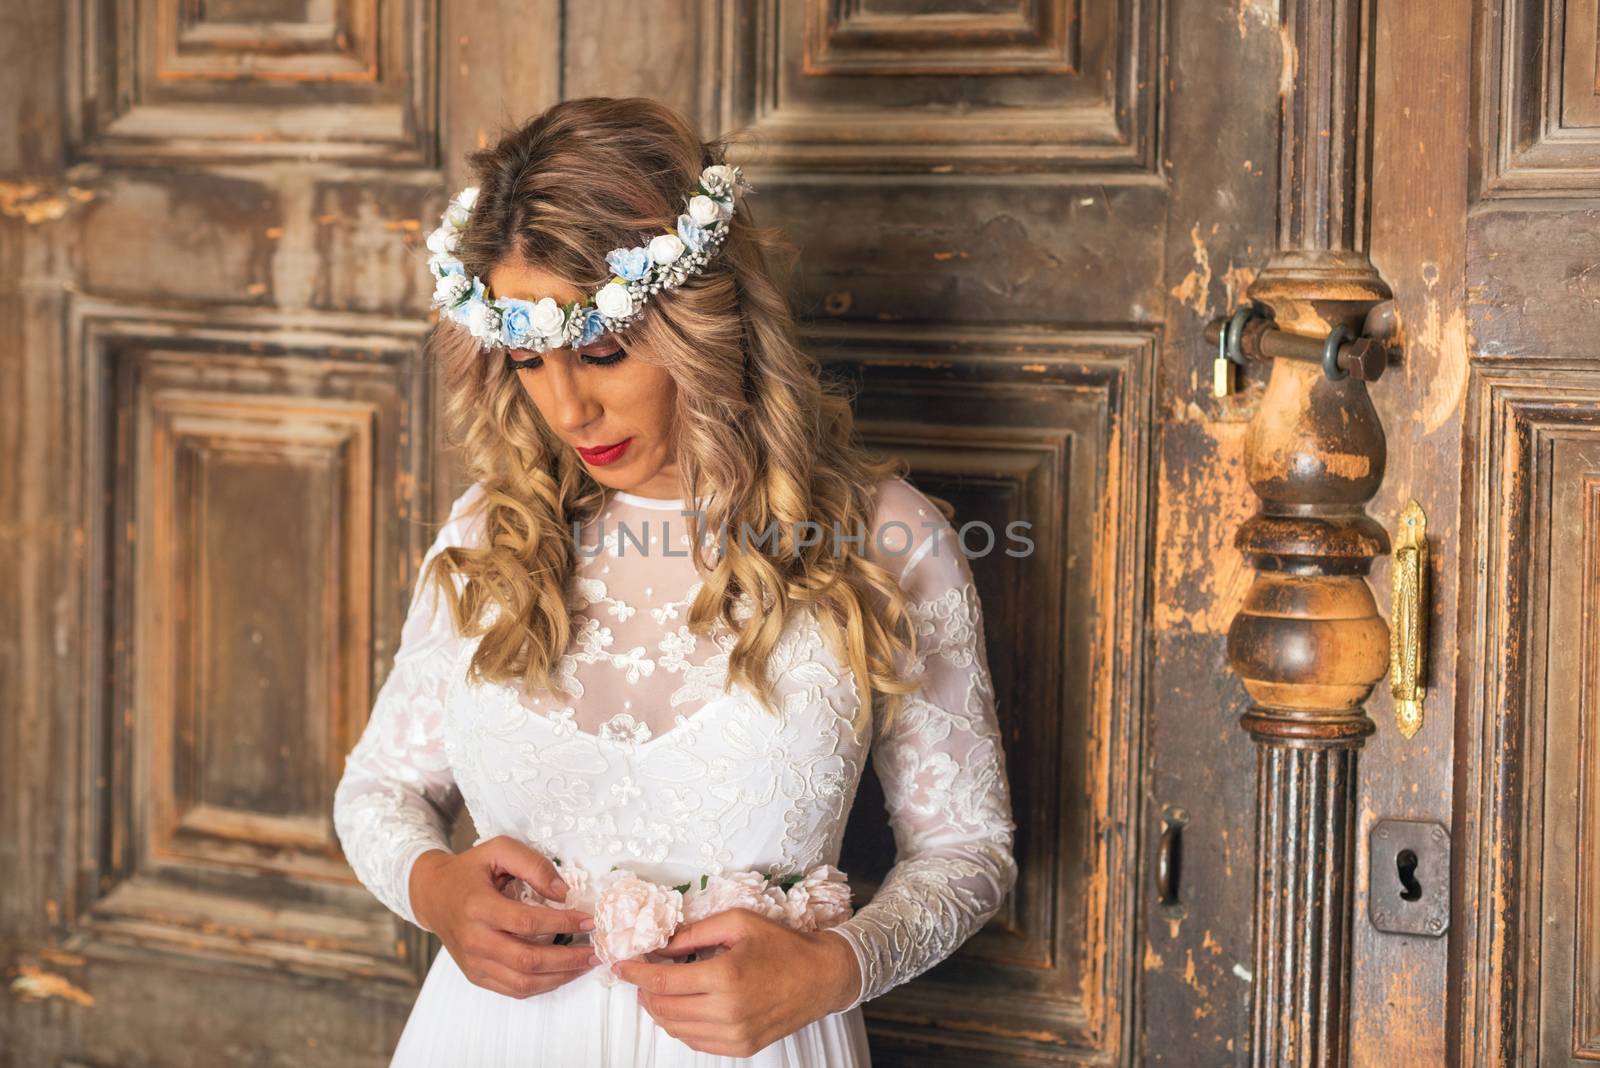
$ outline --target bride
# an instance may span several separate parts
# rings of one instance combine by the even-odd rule
[[[428,243],[439,323],[429,338],[472,484],[458,499],[423,562],[392,667],[333,797],[335,826],[353,872],[384,905],[442,941],[395,1051],[393,1065],[697,1065],[848,1066],[869,1063],[860,1005],[942,961],[994,913],[1015,879],[1011,813],[976,590],[946,503],[916,491],[895,464],[865,455],[846,398],[823,384],[816,364],[797,347],[791,313],[768,264],[779,235],[751,224],[745,178],[671,110],[646,99],[585,98],[559,103],[470,160],[478,183],[455,197]],[[898,852],[877,895],[855,909],[838,861],[843,830],[869,751],[883,786]],[[451,852],[448,830],[464,804],[481,836],[469,850]]]

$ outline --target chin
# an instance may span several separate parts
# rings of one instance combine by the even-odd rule
[[[644,480],[613,476],[608,472],[599,472],[591,470],[591,476],[597,484],[606,489],[624,492],[635,492],[637,487],[642,484]]]

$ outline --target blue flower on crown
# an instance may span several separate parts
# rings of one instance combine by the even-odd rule
[[[589,309],[584,315],[582,331],[577,343],[580,346],[587,345],[605,333],[604,316],[596,309]]]
[[[704,169],[688,210],[650,244],[612,250],[605,259],[614,277],[588,298],[560,307],[561,315],[552,315],[545,303],[487,297],[484,282],[467,272],[457,253],[461,233],[469,221],[478,190],[474,186],[461,191],[443,215],[440,226],[428,237],[428,266],[435,282],[431,304],[447,319],[465,327],[486,351],[498,344],[541,351],[560,345],[588,345],[605,333],[609,324],[627,323],[654,291],[673,288],[701,269],[726,235],[726,223],[733,213],[735,193],[753,191],[736,167],[720,165]],[[670,253],[670,262],[657,263],[650,250],[655,241]],[[536,318],[546,333],[534,333]],[[697,224],[696,217],[719,216]],[[677,238],[667,250],[668,234]],[[701,201],[709,198],[716,211]],[[689,257],[678,254],[687,248]]]
[[[435,254],[429,258],[429,267],[436,279],[451,276],[465,276],[465,268],[461,261],[448,254]]]
[[[615,275],[629,281],[636,281],[644,279],[652,263],[647,248],[617,248],[607,254],[606,260]]]
[[[471,281],[472,285],[469,293],[452,306],[443,309],[443,314],[461,325],[467,325],[470,319],[473,306],[484,301],[484,287],[480,280],[474,277]]]
[[[533,339],[531,333],[532,325],[531,306],[528,302],[511,298],[502,300],[501,334],[505,345],[510,348],[526,348]]]
[[[465,325],[472,301],[470,286],[461,293],[458,299],[451,303],[439,305],[440,316],[460,324]]]
[[[691,251],[698,252],[702,250],[711,236],[708,230],[696,223],[686,212],[678,216],[676,225],[678,236]]]

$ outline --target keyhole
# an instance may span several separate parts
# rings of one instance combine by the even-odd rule
[[[1416,869],[1419,861],[1414,850],[1406,849],[1400,852],[1397,857],[1398,876],[1403,888],[1399,897],[1406,902],[1420,900],[1422,889],[1416,877]]]

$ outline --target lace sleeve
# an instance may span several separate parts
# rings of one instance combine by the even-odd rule
[[[333,797],[333,821],[346,859],[361,882],[383,904],[412,924],[417,924],[409,899],[409,876],[413,862],[428,849],[449,849],[450,828],[462,804],[442,743],[446,678],[458,637],[448,609],[433,582],[422,583],[425,572],[420,568],[391,670],[380,689],[362,735],[346,759],[344,770]],[[447,546],[464,544],[467,508],[482,495],[476,484],[455,501],[449,517],[425,556],[424,565]]]
[[[1017,877],[1012,848],[1014,826],[984,642],[980,603],[967,559],[961,554],[954,529],[918,494],[921,504],[902,520],[916,533],[926,523],[913,551],[899,558],[907,562],[900,578],[918,633],[918,654],[909,666],[920,687],[906,698],[899,716],[875,738],[872,758],[883,787],[897,850],[896,861],[875,897],[846,922],[834,928],[854,948],[863,979],[855,1004],[875,998],[945,959],[995,913]]]

